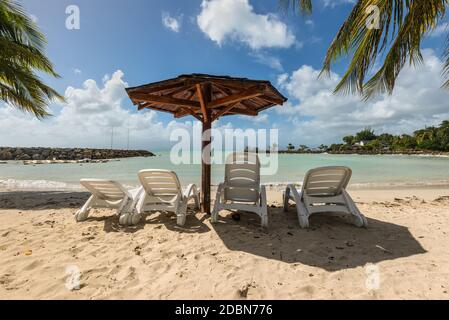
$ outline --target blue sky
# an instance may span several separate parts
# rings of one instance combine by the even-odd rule
[[[330,94],[342,73],[347,61],[343,60],[335,65],[331,78],[316,80],[328,45],[353,6],[352,0],[316,0],[313,15],[308,17],[280,12],[277,1],[231,0],[150,1],[146,0],[113,1],[109,0],[23,0],[26,10],[35,18],[48,40],[47,52],[61,78],[44,80],[68,97],[66,105],[54,104],[50,108],[54,116],[42,122],[4,106],[0,107],[1,122],[0,145],[109,147],[111,126],[116,128],[116,148],[123,147],[127,128],[131,128],[132,148],[167,149],[170,132],[179,127],[191,128],[197,122],[192,118],[174,120],[170,115],[148,111],[137,114],[135,109],[127,98],[123,88],[161,80],[186,73],[203,73],[238,76],[271,80],[290,101],[287,105],[264,112],[258,118],[228,117],[217,123],[216,128],[278,128],[281,147],[287,143],[315,145],[336,142],[344,135],[371,125],[376,131],[409,132],[422,126],[435,124],[449,117],[446,102],[449,94],[438,89],[442,82],[440,75],[442,46],[447,32],[443,23],[424,43],[425,63],[418,70],[407,68],[399,80],[397,92],[391,97],[383,96],[366,103],[355,97],[337,97]],[[74,4],[80,8],[80,30],[68,30],[65,26],[67,16],[66,7]],[[25,126],[34,133],[13,130],[19,126]]]

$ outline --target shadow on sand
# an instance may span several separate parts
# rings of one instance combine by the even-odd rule
[[[0,209],[11,209],[27,211],[30,210],[53,210],[70,208],[77,210],[86,202],[91,193],[85,192],[53,191],[15,191],[13,192],[0,192]],[[119,224],[118,217],[112,212],[104,216],[90,216],[85,222],[91,221],[104,222],[104,232],[118,232],[133,233],[143,229],[148,224],[159,224],[163,225],[170,230],[183,233],[202,233],[209,232],[210,228],[202,222],[205,218],[198,218],[194,213],[193,208],[189,207],[186,223],[184,227],[177,226],[176,221],[176,217],[170,213],[149,213],[144,215],[142,220],[138,225],[129,227],[124,227]]]
[[[0,192],[0,209],[34,210],[56,209],[71,208],[80,208],[90,195],[89,193],[85,192],[55,191],[15,191],[13,192]]]
[[[270,213],[270,227],[266,232],[260,228],[260,219],[252,214],[242,214],[242,220],[238,222],[233,221],[229,215],[220,218],[220,222],[214,225],[215,230],[228,249],[235,251],[240,251],[266,258],[291,263],[299,263],[332,271],[365,266],[368,263],[375,263],[427,253],[406,227],[369,218],[369,229],[358,229],[342,217],[316,215],[311,218],[311,228],[306,230],[300,229],[294,210],[285,214],[281,208],[271,208]]]
[[[158,225],[162,225],[169,230],[174,232],[183,233],[206,233],[212,231],[203,221],[209,217],[201,215],[195,213],[191,205],[189,207],[185,225],[182,227],[178,226],[176,217],[173,213],[157,212],[145,214],[145,215],[140,224]]]
[[[103,231],[107,233],[115,232],[134,233],[144,229],[146,225],[163,226],[172,232],[183,233],[205,233],[210,231],[210,228],[204,224],[204,218],[199,219],[196,215],[194,215],[192,210],[189,209],[189,212],[186,220],[186,224],[182,227],[178,226],[177,223],[176,216],[172,213],[156,212],[144,214],[142,219],[136,226],[124,226],[120,225],[117,215],[107,215],[100,217],[94,217],[90,216],[85,222],[88,223],[89,221],[104,222],[104,226]]]
[[[374,263],[402,258],[427,253],[406,227],[369,218],[369,229],[358,229],[341,217],[323,216],[314,216],[311,220],[311,228],[306,230],[300,230],[294,209],[285,214],[281,208],[270,208],[270,227],[268,231],[260,229],[260,220],[256,215],[243,213],[241,222],[234,222],[229,215],[220,218],[219,223],[213,225],[215,231],[229,250],[245,252],[266,258],[291,263],[300,263],[333,271],[364,266],[368,263]],[[80,208],[89,196],[90,193],[54,191],[23,191],[19,192],[0,192],[0,209],[33,210]],[[146,214],[140,223],[133,227],[124,227],[119,225],[117,216],[112,213],[101,217],[91,217],[87,220],[104,222],[104,231],[133,233],[143,229],[148,225],[161,225],[173,232],[190,233],[208,233],[211,229],[203,222],[209,217],[198,214],[194,215],[191,207],[184,227],[176,226],[176,218],[173,214],[157,213]]]

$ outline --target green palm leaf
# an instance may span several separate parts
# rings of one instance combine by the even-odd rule
[[[427,34],[434,29],[445,15],[449,0],[359,0],[354,6],[351,12],[341,27],[328,49],[323,66],[321,74],[329,74],[332,65],[339,58],[343,56],[351,57],[349,65],[335,91],[343,93],[362,93],[366,99],[383,92],[392,93],[399,73],[407,63],[412,65],[421,63],[422,59],[420,48],[422,41]],[[298,9],[306,13],[310,13],[312,9],[312,1],[290,0],[279,0],[281,5],[286,9],[292,7],[294,11]],[[443,74],[447,81],[442,85],[449,90],[449,35],[444,55],[446,59]],[[378,18],[379,28],[367,28],[367,21],[372,13],[372,6],[378,7],[379,19]],[[370,73],[375,67],[378,60],[382,61],[374,74]]]
[[[50,75],[54,77],[59,77],[57,73],[53,70],[53,65],[45,55],[43,50],[46,44],[45,36],[39,31],[37,26],[28,16],[19,4],[11,0],[0,0],[0,99],[24,111],[29,112],[40,118],[48,116],[47,106],[49,102],[55,99],[63,101],[65,99],[53,89],[46,85],[36,74],[36,72],[42,72]]]
[[[290,8],[295,12],[299,12],[307,14],[310,14],[312,11],[312,1],[310,0],[280,0],[280,6],[285,10],[289,9]]]
[[[435,28],[445,13],[448,0],[360,0],[354,7],[350,15],[344,23],[328,50],[323,67],[322,74],[330,71],[332,64],[340,57],[344,55],[352,56],[350,64],[342,79],[336,88],[335,92],[351,93],[360,92],[367,99],[376,94],[386,92],[392,94],[398,75],[406,63],[413,65],[422,62],[421,49],[421,42],[428,32]],[[366,22],[369,16],[368,12],[371,6],[376,6],[379,10],[379,28],[367,28]],[[383,56],[383,62],[373,76],[366,80],[376,61]]]
[[[446,41],[445,57],[446,59],[444,68],[443,72],[443,76],[448,79],[447,80],[443,85],[444,88],[449,89],[449,34]]]

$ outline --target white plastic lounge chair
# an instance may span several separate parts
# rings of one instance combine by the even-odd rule
[[[367,227],[368,223],[367,220],[361,213],[345,189],[346,189],[352,175],[351,169],[346,167],[323,167],[310,170],[306,175],[300,192],[292,185],[288,185],[284,194],[284,211],[288,212],[289,204],[289,200],[293,200],[296,204],[298,217],[301,228],[309,228],[309,218],[312,214],[319,213],[341,213],[353,215],[354,224],[359,227]]]
[[[136,208],[137,214],[140,215],[145,212],[152,211],[163,211],[174,212],[177,217],[177,224],[180,226],[184,226],[186,219],[188,202],[193,198],[195,202],[196,209],[198,209],[200,204],[198,191],[195,184],[190,184],[183,192],[178,178],[175,172],[166,170],[143,170],[139,172],[138,176],[144,190],[139,197]]]
[[[122,214],[131,211],[135,204],[135,201],[141,188],[130,190],[125,189],[121,184],[115,181],[99,179],[82,179],[80,182],[84,187],[92,193],[92,195],[79,211],[75,213],[75,217],[78,222],[85,221],[88,217],[89,213],[92,208],[117,208],[117,214],[122,220]],[[132,222],[134,221],[130,221],[130,223],[135,224],[139,221]]]
[[[220,184],[217,191],[214,207],[212,214],[212,223],[218,222],[218,215],[221,210],[238,210],[251,212],[255,213],[261,217],[263,227],[268,227],[268,220],[266,194],[265,186],[260,185],[260,161],[257,154],[245,153],[233,153],[227,157],[225,168],[225,182]]]

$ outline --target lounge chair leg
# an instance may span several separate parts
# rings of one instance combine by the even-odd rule
[[[283,208],[284,212],[288,212],[289,208],[290,189],[288,186],[285,191],[283,193]]]
[[[119,224],[123,226],[127,226],[128,225],[128,221],[130,213],[127,212],[119,216]]]
[[[310,224],[309,223],[309,216],[307,213],[307,209],[303,203],[301,202],[300,202],[296,204],[297,210],[298,219],[300,226],[302,229],[306,229],[309,228]]]
[[[211,222],[213,223],[217,223],[218,221],[218,214],[220,210],[219,209],[218,203],[215,203],[211,216]],[[216,200],[216,202],[218,201],[220,200]]]
[[[186,200],[179,204],[179,205],[176,211],[177,219],[177,225],[182,227],[183,226],[184,226],[186,222],[187,210],[187,200]]]
[[[136,225],[140,222],[142,215],[136,212],[126,212],[119,217],[119,224],[125,226],[132,226]]]
[[[211,223],[217,223],[218,221],[219,212],[221,211],[221,207],[220,205],[223,200],[223,186],[221,183],[218,187],[215,199],[214,207],[211,216]]]
[[[195,185],[193,188],[193,195],[195,203],[195,209],[200,209],[200,196],[198,191]]]
[[[96,198],[93,194],[78,212],[76,212],[75,217],[76,221],[79,222],[85,221],[88,217],[91,207],[96,200]]]
[[[183,214],[177,216],[177,225],[182,227],[183,226],[185,225],[186,221],[186,215],[181,215]]]
[[[354,225],[360,228],[367,228],[368,226],[368,222],[366,218],[359,210],[353,200],[350,196],[346,191],[343,191],[343,195],[347,206],[349,209],[351,213]]]
[[[262,220],[261,223],[263,228],[268,228],[268,215],[266,210],[264,210],[262,211],[261,220]]]
[[[146,198],[146,193],[143,193],[139,198],[137,202],[136,208],[136,212],[140,214],[142,214],[144,209],[144,205]]]
[[[130,210],[130,204],[134,202],[128,197],[125,197],[122,202],[120,206],[117,210],[117,215],[119,218],[119,222],[120,220],[120,219],[125,212],[125,214],[128,213]]]
[[[198,210],[200,209],[200,197],[198,193],[196,193],[194,197],[195,203],[195,209]]]
[[[268,212],[266,196],[266,190],[265,186],[262,186],[261,189],[260,199],[261,211],[262,227],[264,228],[268,228]]]
[[[310,224],[309,226],[309,219],[305,216],[298,214],[298,218],[300,226],[302,229],[306,229],[309,228]]]

